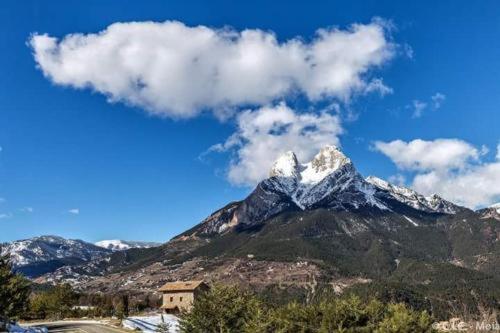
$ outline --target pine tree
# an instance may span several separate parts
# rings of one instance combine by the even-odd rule
[[[31,289],[29,281],[19,274],[12,273],[12,268],[8,255],[0,256],[0,315],[6,317],[17,318],[25,313],[27,309],[29,301],[28,300]]]

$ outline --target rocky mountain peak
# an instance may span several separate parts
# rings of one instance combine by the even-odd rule
[[[345,156],[336,146],[328,145],[323,147],[310,163],[313,169],[317,172],[323,172],[329,170],[336,170],[345,165],[351,163],[350,159]]]
[[[278,157],[273,166],[270,172],[270,177],[281,177],[288,178],[288,181],[293,180],[292,181],[310,185],[316,184],[320,182],[326,177],[346,165],[352,165],[351,160],[347,157],[336,147],[332,145],[327,145],[320,150],[311,161],[303,164],[300,164],[294,152],[290,151],[286,152]]]
[[[300,176],[299,163],[295,154],[293,151],[288,151],[281,155],[280,155],[273,165],[273,166],[270,172],[270,177],[296,177]]]
[[[328,200],[331,206],[340,207],[346,204],[356,207],[366,204],[373,205],[377,200],[372,197],[374,193],[374,187],[364,181],[354,167],[350,159],[336,147],[332,145],[327,145],[320,150],[311,161],[303,164],[299,163],[296,156],[293,152],[286,152],[277,159],[270,173],[271,177],[263,182],[266,189],[285,195],[301,209],[307,209],[322,201]]]

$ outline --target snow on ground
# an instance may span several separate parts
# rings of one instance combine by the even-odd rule
[[[179,318],[173,315],[167,314],[154,314],[156,315],[144,316],[138,316],[128,317],[123,320],[122,327],[134,330],[139,330],[143,332],[150,333],[157,332],[158,326],[162,321],[163,316],[163,322],[170,325],[169,333],[179,333],[178,324]]]

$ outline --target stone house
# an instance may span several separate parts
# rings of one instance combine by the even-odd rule
[[[175,282],[169,282],[162,286],[159,290],[162,294],[162,304],[161,309],[168,313],[175,313],[181,311],[189,311],[191,308],[194,301],[198,296],[209,288],[203,281],[179,281]]]

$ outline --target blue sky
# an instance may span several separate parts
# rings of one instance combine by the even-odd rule
[[[226,151],[205,153],[212,146],[226,142],[232,134],[241,132],[243,110],[259,110],[263,107],[275,108],[282,103],[296,115],[312,114],[316,117],[330,105],[330,112],[340,123],[341,132],[332,133],[332,143],[338,143],[364,176],[375,175],[401,182],[425,192],[434,192],[472,207],[480,207],[500,200],[497,151],[500,119],[500,49],[498,38],[500,31],[500,4],[495,1],[470,2],[452,1],[403,3],[399,1],[323,1],[291,2],[170,1],[3,1],[0,5],[0,33],[2,74],[0,78],[0,199],[0,242],[45,234],[52,234],[94,241],[111,238],[164,241],[190,227],[227,202],[243,198],[251,189],[228,177],[232,162],[247,147],[226,145]],[[149,106],[133,102],[121,92],[122,101],[111,102],[94,88],[74,89],[76,79],[59,76],[60,69],[38,68],[29,36],[46,34],[60,39],[72,33],[95,34],[118,22],[163,22],[174,20],[187,27],[205,26],[212,31],[226,27],[236,34],[245,29],[259,29],[276,37],[279,46],[299,36],[305,49],[313,49],[317,29],[336,27],[341,31],[353,32],[352,24],[381,27],[386,49],[392,54],[379,61],[367,55],[367,70],[361,75],[366,84],[380,78],[389,93],[381,88],[370,94],[366,85],[346,101],[335,92],[326,97],[310,98],[316,91],[297,73],[297,91],[276,94],[264,102],[257,97],[245,104],[232,95],[234,103],[224,108],[202,101],[194,107]],[[458,185],[478,181],[485,184],[466,197]],[[196,78],[183,75],[176,84],[190,86]],[[248,171],[243,164],[235,177]],[[221,89],[221,100],[228,98]],[[437,178],[451,179],[447,184]],[[177,109],[182,115],[172,116]],[[181,101],[191,101],[189,96]]]

